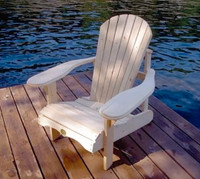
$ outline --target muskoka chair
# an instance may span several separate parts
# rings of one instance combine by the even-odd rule
[[[139,17],[134,15],[119,15],[111,18],[101,25],[96,56],[89,58],[71,61],[62,64],[40,73],[30,78],[26,83],[32,86],[44,87],[47,97],[47,106],[43,108],[40,112],[38,119],[39,124],[43,126],[49,126],[51,131],[51,139],[54,140],[61,135],[72,138],[77,141],[87,150],[93,153],[104,148],[104,169],[106,170],[111,166],[113,162],[112,158],[113,154],[113,143],[118,140],[151,122],[153,118],[153,112],[148,109],[148,97],[153,93],[155,86],[154,76],[156,72],[150,67],[151,61],[151,55],[152,51],[148,48],[152,35],[151,29],[146,21]],[[86,97],[80,98],[72,102],[57,102],[56,81],[64,77],[72,70],[77,67],[92,62],[94,65],[94,69],[90,96]],[[141,112],[134,115],[130,113],[140,106],[142,106]],[[142,79],[142,83],[135,87],[133,85],[136,78]],[[144,68],[143,72],[138,71],[144,58]]]

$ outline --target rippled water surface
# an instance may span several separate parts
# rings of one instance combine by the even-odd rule
[[[154,51],[152,65],[157,73],[156,79],[157,83],[157,87],[154,94],[169,106],[179,113],[189,121],[200,128],[200,35],[200,0],[135,0],[107,1],[93,0],[89,1],[55,0],[34,0],[0,0],[0,87],[5,87],[25,83],[28,78],[33,75],[57,64],[70,60],[95,55],[99,26],[107,19],[116,14],[129,13],[135,14],[140,16],[147,20],[153,31],[153,39],[150,46]],[[86,66],[76,71],[91,70],[92,66]]]

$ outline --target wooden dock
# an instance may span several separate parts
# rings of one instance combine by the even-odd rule
[[[114,163],[111,169],[107,171],[103,171],[102,155],[102,151],[92,154],[86,151],[80,144],[73,140],[67,138],[63,138],[53,142],[50,141],[48,128],[44,128],[38,125],[37,120],[37,116],[40,110],[45,106],[46,102],[43,90],[38,88],[32,88],[26,85],[22,85],[0,89],[0,179],[15,178],[34,179],[38,178],[57,179],[71,178],[75,179],[88,178],[110,179],[114,178],[118,179],[159,178],[184,179],[187,178],[200,178],[200,131],[152,95],[150,99],[150,107],[154,113],[154,119],[149,125],[116,142],[114,150]],[[90,91],[91,79],[92,72],[84,72],[69,76],[58,82],[58,93],[60,101],[65,100],[70,101],[82,96],[88,96]]]

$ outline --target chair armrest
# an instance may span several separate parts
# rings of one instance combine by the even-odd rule
[[[122,92],[112,98],[108,101],[101,107],[99,111],[100,115],[106,119],[111,120],[117,120],[125,117],[138,107],[153,93],[155,86],[155,72],[153,69],[149,69],[151,70],[148,70],[144,81],[139,85],[137,86]]]
[[[30,84],[28,85],[38,87],[42,86],[47,85],[60,79],[64,77],[68,74],[74,69],[79,66],[92,62],[94,62],[95,58],[96,57],[92,57],[83,59],[75,60],[74,60],[67,62],[61,64],[49,69],[34,76],[28,79],[27,84]]]

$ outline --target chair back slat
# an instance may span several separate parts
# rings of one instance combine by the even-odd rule
[[[100,29],[100,33],[98,43],[96,58],[94,67],[94,71],[90,98],[92,100],[104,103],[111,98],[120,92],[130,88],[133,84],[150,41],[152,36],[151,30],[149,26],[146,21],[141,18],[137,16],[131,15],[121,15],[119,16],[115,16],[110,19],[103,24]]]

